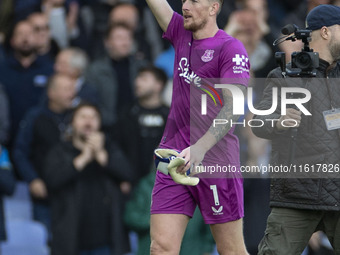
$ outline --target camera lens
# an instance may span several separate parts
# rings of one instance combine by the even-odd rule
[[[310,54],[309,54],[305,52],[301,52],[296,55],[295,63],[296,67],[301,68],[303,70],[307,69],[311,67],[313,62],[312,61]]]

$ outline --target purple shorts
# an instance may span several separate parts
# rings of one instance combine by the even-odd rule
[[[206,224],[215,224],[228,222],[237,220],[244,217],[243,196],[243,179],[237,178],[201,178],[199,184],[196,186],[186,186],[175,183],[170,176],[157,171],[154,187],[152,193],[151,214],[183,214],[192,217],[197,204]]]

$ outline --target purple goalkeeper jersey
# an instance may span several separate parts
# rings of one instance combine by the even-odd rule
[[[163,136],[160,145],[161,148],[168,148],[178,150],[182,150],[195,143],[209,128],[221,108],[215,106],[224,104],[223,99],[218,89],[214,89],[214,81],[228,81],[223,83],[241,84],[247,86],[247,82],[249,77],[249,60],[245,49],[241,42],[227,34],[223,30],[219,30],[214,37],[198,40],[193,39],[192,32],[184,29],[182,16],[175,12],[163,37],[167,39],[173,44],[176,53],[174,67],[173,88],[172,103]],[[216,158],[220,159],[226,164],[239,165],[239,150],[238,139],[233,133],[233,127],[224,138],[220,141],[206,154],[205,159],[213,163],[217,163]],[[207,94],[207,116],[201,115],[201,94]]]

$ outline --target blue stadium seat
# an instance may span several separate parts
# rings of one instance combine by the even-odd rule
[[[29,193],[28,189],[28,185],[24,182],[18,182],[15,191],[13,195],[9,197],[6,196],[4,199],[4,206],[5,210],[6,220],[28,220],[32,219],[32,204]]]
[[[28,184],[22,181],[20,181],[16,183],[16,188],[14,193],[11,197],[11,198],[16,199],[23,200],[27,201],[31,199],[30,198],[28,187]]]
[[[6,222],[7,234],[8,240],[1,244],[1,249],[2,255],[48,255],[47,238],[47,231],[45,227],[41,223],[28,220],[10,220]]]
[[[48,250],[44,247],[27,247],[7,246],[3,246],[1,250],[2,253],[0,254],[5,255],[49,255],[49,254]]]
[[[5,198],[4,200],[4,204],[6,219],[7,221],[18,220],[28,220],[32,219],[32,206],[31,201],[27,200],[21,200],[17,199]]]

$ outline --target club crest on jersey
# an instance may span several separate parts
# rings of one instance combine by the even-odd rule
[[[203,62],[208,62],[212,60],[213,58],[214,50],[206,50],[204,54],[201,58]]]

